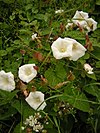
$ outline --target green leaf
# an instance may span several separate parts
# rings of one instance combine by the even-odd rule
[[[84,90],[88,93],[92,95],[97,97],[97,98],[100,103],[100,90],[96,85],[91,83],[89,86],[84,87]]]
[[[89,112],[90,108],[88,100],[84,93],[80,92],[78,92],[80,91],[75,88],[65,88],[66,90],[66,94],[65,92],[61,98],[61,100],[69,102],[72,106],[76,108],[85,112]]]
[[[2,90],[0,90],[0,97],[1,103],[0,101],[0,106],[3,105],[7,104],[7,103],[11,102],[11,101],[15,96],[18,92],[18,90],[11,92],[6,91]]]
[[[100,5],[100,0],[96,0],[96,5]]]
[[[45,15],[43,14],[39,14],[35,15],[35,18],[39,20],[44,20],[45,19]]]
[[[12,106],[22,115],[24,120],[31,115],[33,115],[34,111],[34,109],[33,109],[27,104],[25,100],[15,100],[12,102]]]
[[[66,76],[66,72],[64,67],[62,63],[58,63],[56,66],[55,70],[57,77],[58,77],[62,80],[60,81],[64,81],[64,79]]]
[[[50,86],[53,87],[55,87],[60,81],[60,79],[55,76],[55,73],[52,68],[50,68],[45,72],[45,76],[48,81]]]
[[[11,106],[7,107],[9,108],[4,108],[7,110],[4,112],[0,112],[0,120],[6,120],[10,117],[17,113],[17,110],[15,109]]]
[[[90,74],[86,73],[87,77],[91,78],[92,79],[97,80],[95,74]]]
[[[18,123],[14,129],[13,133],[24,133],[26,131],[22,131],[21,127],[22,125],[21,121],[19,124]]]
[[[47,35],[50,34],[51,28],[47,28],[43,30],[42,30],[41,34],[43,35]]]
[[[100,61],[99,61],[97,62],[96,63],[96,68],[100,68]]]
[[[85,41],[85,39],[83,35],[80,31],[76,30],[72,30],[74,31],[67,31],[66,30],[65,35],[77,40],[84,41]]]
[[[27,15],[26,13],[28,21],[31,22],[33,19],[33,15],[29,12],[27,12]]]
[[[95,38],[90,38],[90,40],[93,46],[95,46],[100,47],[100,43],[99,39],[94,37]],[[95,36],[100,36],[98,34]]]
[[[7,55],[7,51],[5,50],[0,50],[0,56],[3,56]]]
[[[63,82],[66,77],[66,72],[64,67],[62,63],[61,62],[57,62],[59,63],[56,63],[55,70],[54,68],[50,68],[45,72],[45,76],[48,81],[50,85],[50,86],[55,87],[58,83]]]
[[[32,9],[32,4],[27,4],[25,7],[25,9],[26,11],[30,9]]]
[[[100,60],[100,47],[94,47],[94,49],[92,53],[93,57],[99,60]]]

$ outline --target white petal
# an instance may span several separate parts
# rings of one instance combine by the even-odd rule
[[[91,72],[94,70],[93,69],[89,64],[85,63],[84,66],[85,71],[89,74],[93,74],[95,72]]]
[[[6,72],[2,70],[1,72],[0,70],[0,89],[8,91],[11,91],[15,89],[14,75],[10,72],[6,73]]]
[[[35,40],[37,37],[37,33],[34,34],[33,32],[32,39],[33,40]]]
[[[86,72],[89,74],[93,74],[95,72],[90,71]]]
[[[25,65],[24,65],[20,67],[19,68],[19,73],[18,71],[19,77],[22,81],[27,83],[31,81],[35,76],[36,78],[37,72],[34,68],[35,64],[27,64]]]
[[[76,11],[76,12],[73,18],[76,19],[87,19],[89,17],[88,14],[88,13],[81,11]]]
[[[89,31],[87,32],[93,31],[97,29],[97,23],[94,19],[90,18],[88,18],[87,20],[86,18],[87,25],[86,23],[85,28]]]
[[[66,57],[70,57],[72,53],[71,49],[72,51],[72,44],[69,43],[71,42],[67,41],[69,40],[63,39],[59,37],[56,41],[54,41],[51,47],[52,51],[53,51],[53,55],[56,59],[60,59]]]
[[[69,58],[69,60],[77,61],[80,57],[84,56],[86,49],[85,47],[80,44],[80,43],[75,40],[71,38],[64,38],[67,40],[71,42],[73,46],[72,47],[72,54]]]
[[[36,110],[39,107],[39,109],[38,110],[43,110],[45,107],[46,106],[46,103],[44,102],[44,94],[42,92],[39,91],[36,91],[36,92],[30,92],[29,96],[25,99],[27,103],[29,104],[32,108]],[[41,104],[42,104],[42,105]],[[40,105],[41,105],[41,106]],[[40,107],[39,106],[40,106]]]
[[[77,25],[78,27],[78,23],[81,27],[85,27],[83,26],[86,25],[86,19],[88,19],[89,15],[88,17],[88,13],[81,11],[76,11],[76,12],[73,18],[72,19],[73,23]]]

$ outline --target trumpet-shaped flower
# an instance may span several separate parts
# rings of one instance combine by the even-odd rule
[[[19,68],[19,72],[18,70],[19,77],[22,81],[27,83],[31,81],[35,76],[36,78],[37,73],[36,69],[34,69],[35,64],[26,64],[20,67]]]
[[[70,57],[72,54],[72,46],[70,41],[66,39],[63,39],[59,37],[56,41],[54,41],[51,47],[51,48],[53,52],[53,56],[57,59],[61,59],[65,57]]]
[[[85,24],[86,26],[86,19],[88,19],[89,15],[88,17],[88,13],[81,11],[76,11],[76,12],[73,18],[72,19],[72,20],[75,25],[81,25],[79,26],[84,27]]]
[[[90,18],[89,18],[87,19],[86,20],[87,24],[84,25],[84,29],[85,28],[89,31],[87,32],[93,31],[97,29],[97,23],[94,19]]]
[[[84,68],[87,73],[89,74],[93,74],[94,72],[93,73],[93,69],[89,64],[85,63],[87,64],[84,64]]]
[[[72,48],[71,57],[70,55],[69,60],[77,61],[79,58],[85,55],[86,48],[78,42],[76,40],[69,38],[64,38],[71,43],[68,44],[72,44]]]
[[[1,72],[0,70],[0,89],[2,90],[11,91],[15,89],[14,75],[10,72],[6,73],[6,72],[2,70]]]
[[[39,112],[39,110],[43,110],[45,108],[46,104],[46,102],[44,102],[44,94],[43,93],[39,91],[34,91],[36,92],[30,92],[29,96],[25,99],[28,104],[34,109],[36,110],[36,108]]]

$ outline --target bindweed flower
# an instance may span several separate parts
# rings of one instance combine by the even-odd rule
[[[77,61],[78,59],[85,55],[86,48],[74,39],[68,38],[64,38],[70,42],[69,44],[72,44],[72,48],[71,57],[70,55],[69,60]]]
[[[69,38],[65,38],[63,39],[59,37],[56,41],[54,41],[51,47],[51,48],[53,52],[53,56],[57,59],[61,59],[65,57],[68,57],[70,61],[71,60],[76,61],[81,57],[84,56],[86,49],[85,47],[80,44],[80,43],[73,39]]]
[[[36,69],[34,69],[35,64],[26,64],[20,67],[19,68],[18,74],[20,79],[24,82],[28,83],[29,82],[35,77],[36,77],[37,73]]]
[[[85,63],[87,64],[84,64],[84,68],[87,73],[89,74],[93,74],[94,72],[93,73],[93,69],[89,64]]]
[[[2,70],[1,72],[0,70],[0,89],[2,90],[11,91],[15,89],[14,75],[10,72],[6,73],[6,72]]]
[[[88,13],[81,11],[76,11],[76,12],[73,18],[72,19],[73,23],[78,26],[79,24],[81,27],[85,27],[84,26],[86,23],[86,19],[88,19],[89,15],[88,17]]]
[[[56,10],[55,13],[56,14],[64,12],[64,10]]]
[[[70,57],[72,54],[72,44],[71,46],[70,41],[67,40],[59,37],[56,41],[54,41],[51,47],[53,54],[53,56],[57,59],[61,59],[65,57]]]
[[[86,32],[95,31],[93,30],[97,29],[97,23],[94,19],[90,18],[89,19],[88,13],[81,11],[76,11],[76,12],[73,18],[72,17],[72,22],[76,25],[81,27],[82,28],[86,29],[88,31]],[[68,25],[67,26],[68,28]]]
[[[94,19],[90,18],[89,18],[87,19],[86,20],[87,24],[83,26],[85,27],[83,28],[86,28],[88,32],[93,31],[97,29],[97,23]]]
[[[33,33],[32,36],[32,40],[34,41],[37,37],[37,33]]]
[[[44,94],[43,93],[39,91],[34,91],[36,92],[30,92],[29,96],[25,99],[28,104],[35,110],[37,109],[39,110],[37,111],[42,110],[45,108],[46,104],[44,101]],[[39,106],[40,106],[40,107],[39,108]]]

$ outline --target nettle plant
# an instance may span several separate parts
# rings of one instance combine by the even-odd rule
[[[55,36],[53,27],[49,32],[48,36],[42,32],[33,33],[30,42],[29,46],[25,44],[20,51],[20,55],[23,55],[16,60],[21,62],[15,73],[17,71],[15,78],[13,72],[5,72],[5,70],[0,70],[0,91],[2,112],[1,116],[2,120],[7,115],[7,117],[14,117],[16,114],[21,117],[18,124],[14,130],[14,132],[26,132],[57,133],[61,133],[70,132],[74,129],[74,125],[78,122],[78,116],[85,123],[89,124],[91,127],[88,129],[96,133],[97,128],[98,124],[98,119],[100,108],[100,101],[99,76],[100,60],[98,54],[98,49],[99,49],[95,35],[96,32],[93,31],[97,29],[97,22],[93,19],[89,17],[88,13],[81,11],[76,11],[74,16],[66,25],[61,23],[60,28],[60,36]],[[54,13],[58,15],[64,12],[64,10],[59,10]],[[18,36],[22,42],[24,41]],[[6,109],[8,113],[4,113]]]

